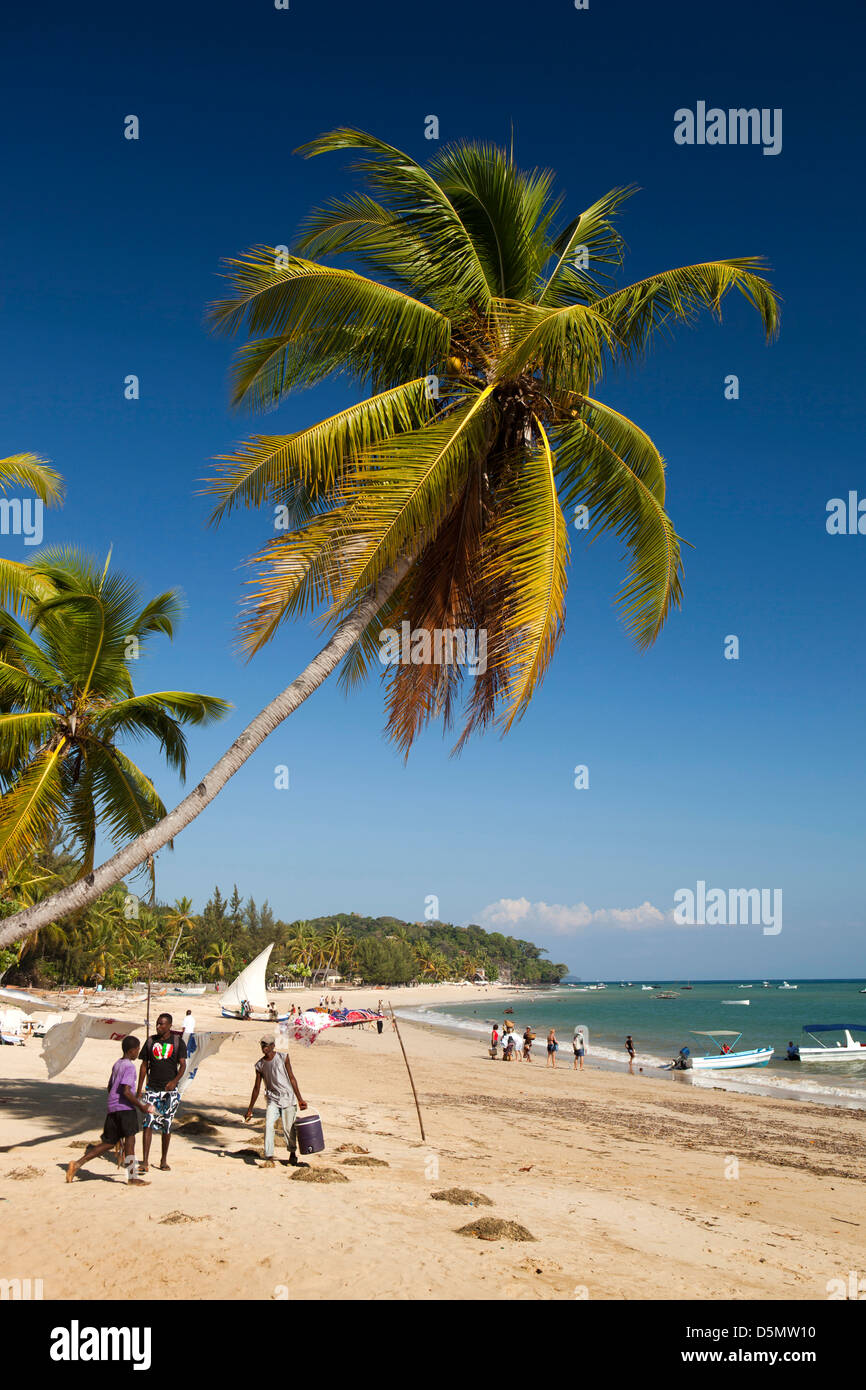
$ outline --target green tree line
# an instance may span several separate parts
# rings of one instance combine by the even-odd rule
[[[462,926],[438,921],[408,922],[388,916],[374,918],[347,913],[289,922],[276,918],[268,902],[242,896],[236,884],[226,896],[217,885],[200,913],[193,913],[191,900],[185,896],[172,904],[144,903],[121,883],[76,916],[52,923],[0,954],[0,973],[7,984],[48,987],[104,984],[117,987],[150,977],[183,983],[198,980],[227,981],[272,941],[270,975],[311,982],[332,971],[347,979],[379,984],[506,978],[514,983],[556,984],[567,971],[567,965],[548,961],[543,947],[474,925]],[[73,880],[78,860],[55,838],[49,846],[21,862],[0,888],[0,918],[6,917]]]

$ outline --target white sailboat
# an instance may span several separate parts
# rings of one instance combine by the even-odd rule
[[[269,1003],[266,990],[266,974],[267,964],[275,943],[271,944],[249,963],[228,987],[221,1001],[221,1016],[237,1019],[250,1018],[259,1021],[274,1021],[268,1014]],[[290,1013],[285,1012],[277,1015],[277,1021],[286,1021]]]

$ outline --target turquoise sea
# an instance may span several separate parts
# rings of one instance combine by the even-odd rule
[[[519,1032],[529,1023],[537,1034],[539,1048],[551,1026],[555,1028],[561,1047],[559,1061],[570,1067],[573,1030],[578,1023],[588,1029],[590,1047],[588,1062],[597,1066],[624,1066],[624,1038],[631,1033],[637,1050],[635,1070],[642,1066],[647,1074],[655,1074],[687,1044],[696,1056],[713,1049],[710,1040],[694,1036],[694,1031],[742,1030],[738,1050],[770,1045],[776,1050],[769,1066],[695,1076],[691,1073],[676,1075],[695,1085],[794,1093],[798,1098],[866,1107],[866,1047],[863,1060],[800,1065],[784,1059],[789,1039],[808,1047],[816,1044],[802,1031],[806,1024],[857,1024],[866,1027],[866,980],[788,980],[795,989],[780,988],[782,981],[771,981],[766,989],[760,981],[635,981],[628,987],[608,980],[603,990],[566,984],[508,995],[501,988],[491,992],[489,999],[399,1011],[422,1022],[476,1035],[482,1047],[495,1017],[501,1023],[508,1006]],[[670,1000],[654,997],[662,990],[678,994]]]

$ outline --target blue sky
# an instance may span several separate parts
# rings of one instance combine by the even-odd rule
[[[181,586],[188,610],[177,638],[140,663],[139,688],[196,688],[233,701],[231,720],[191,739],[193,780],[316,649],[316,632],[299,623],[248,666],[232,648],[245,559],[269,535],[269,517],[245,513],[213,531],[198,489],[212,458],[258,427],[227,409],[228,344],[207,336],[202,309],[220,292],[219,261],[258,243],[287,243],[309,207],[354,185],[342,156],[305,162],[291,155],[296,145],[340,123],[361,126],[424,158],[424,117],[437,114],[442,139],[508,140],[513,121],[517,160],[555,169],[571,215],[616,184],[642,186],[623,214],[628,278],[709,257],[765,254],[784,300],[782,337],[767,348],[757,318],[741,300],[662,343],[645,367],[608,380],[602,397],[647,428],[669,463],[669,506],[687,550],[685,602],[651,652],[639,656],[618,624],[612,602],[622,574],[616,542],[573,543],[566,635],[551,673],[521,726],[504,741],[488,734],[456,761],[436,731],[421,739],[407,765],[382,737],[382,698],[376,684],[350,699],[327,686],[266,744],[157,867],[161,897],[189,893],[200,908],[214,883],[268,900],[285,919],[349,910],[419,919],[435,893],[443,920],[494,922],[543,944],[581,976],[855,975],[863,969],[863,582],[866,536],[828,536],[826,501],[866,487],[855,387],[862,375],[863,284],[856,274],[864,196],[853,158],[863,135],[853,4],[823,5],[733,3],[716,11],[598,0],[579,13],[568,0],[405,6],[402,0],[292,0],[289,11],[248,3],[89,7],[87,21],[55,2],[5,20],[0,97],[6,149],[0,349],[3,361],[2,454],[31,449],[51,458],[68,481],[67,505],[46,518],[46,542],[71,541],[114,560],[149,592]],[[668,919],[676,890],[696,885],[784,890],[784,930],[774,937],[757,927],[677,929]],[[783,109],[783,151],[674,144],[674,111],[697,104]],[[328,386],[289,401],[261,428],[288,431],[340,407],[348,397]],[[180,790],[149,755],[142,759],[170,805]],[[140,376],[141,400],[124,401],[123,378]],[[127,113],[141,118],[139,142],[122,138]],[[723,659],[724,638],[739,635],[740,661]],[[290,790],[273,788],[276,764],[289,766]],[[740,400],[724,400],[724,378],[739,376]],[[2,553],[22,558],[20,538],[0,537]],[[589,766],[589,789],[573,788],[575,765]]]

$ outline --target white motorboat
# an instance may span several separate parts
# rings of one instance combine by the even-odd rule
[[[658,987],[654,985],[647,985],[645,984],[641,986],[641,990],[645,992],[648,991],[654,991]]]
[[[866,1042],[858,1042],[852,1037],[852,1033],[861,1033],[866,1035],[866,1025],[849,1025],[806,1025],[803,1030],[818,1045],[814,1047],[796,1047],[788,1052],[788,1060],[812,1063],[830,1063],[835,1064],[844,1060],[866,1063]],[[841,1033],[845,1041],[838,1040],[833,1044],[824,1044],[816,1034]]]
[[[728,1005],[749,1006],[751,1002],[750,1000],[744,1000],[738,999],[736,1000],[723,1000],[719,1002],[724,1005]]]
[[[786,981],[783,981],[777,988],[781,990],[794,990],[798,989],[798,985],[794,984],[790,984]]]
[[[766,1047],[737,1052],[734,1048],[743,1034],[724,1030],[705,1031],[693,1030],[696,1036],[711,1038],[719,1050],[715,1053],[692,1057],[692,1069],[702,1071],[736,1069],[757,1066],[766,1066],[773,1055],[774,1048]],[[718,1040],[729,1038],[734,1039],[730,1044]]]

